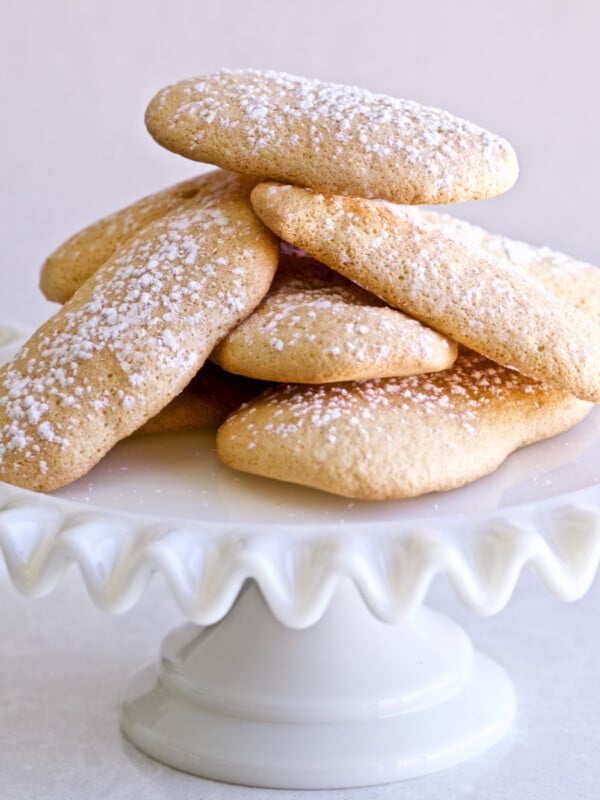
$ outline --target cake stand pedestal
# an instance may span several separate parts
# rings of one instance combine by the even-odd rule
[[[351,584],[340,586],[324,616],[311,628],[296,632],[276,621],[255,585],[249,584],[223,621],[203,629],[189,624],[171,633],[163,643],[159,665],[145,669],[131,680],[120,719],[125,734],[143,751],[165,763],[191,773],[231,782],[266,787],[311,788],[360,786],[410,778],[450,766],[479,754],[499,739],[510,727],[516,707],[511,681],[497,665],[474,650],[465,632],[448,618],[422,607],[394,626],[375,620]]]

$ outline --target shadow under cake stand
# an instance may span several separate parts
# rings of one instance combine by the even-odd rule
[[[422,605],[433,577],[445,574],[464,603],[478,613],[493,614],[508,602],[523,567],[529,563],[549,590],[564,601],[580,597],[590,587],[600,556],[600,407],[573,431],[515,453],[492,475],[462,489],[401,502],[354,502],[295,486],[235,473],[218,462],[212,432],[134,437],[119,444],[87,477],[48,497],[0,484],[0,544],[12,581],[21,592],[39,596],[51,591],[69,564],[76,563],[91,597],[100,607],[117,613],[135,605],[153,573],[162,573],[188,623],[165,637],[159,660],[131,678],[122,707],[121,724],[126,736],[144,752],[171,766],[206,777],[250,785],[286,788],[333,788],[382,783],[425,774],[475,757],[505,735],[515,715],[513,684],[500,666],[474,649],[466,633],[450,619]]]

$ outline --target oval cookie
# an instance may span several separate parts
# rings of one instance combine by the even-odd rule
[[[382,198],[401,203],[447,203],[493,196],[510,188],[517,178],[518,166],[514,150],[504,139],[444,111],[352,87],[273,72],[223,70],[214,74],[182,81],[160,91],[147,107],[146,122],[149,131],[159,144],[183,156],[259,177],[311,187],[325,192]]]
[[[321,386],[286,386],[271,389],[230,416],[218,431],[217,446],[220,457],[227,465],[250,473],[309,486],[344,496],[370,500],[399,499],[461,486],[491,472],[515,449],[566,430],[581,420],[592,406],[559,390],[544,386],[471,352],[463,352],[452,368],[435,374]]]
[[[146,197],[90,225],[73,235],[48,256],[41,269],[40,287],[47,300],[65,303],[85,281],[129,239],[149,224],[182,205],[200,192],[210,190],[212,179],[202,175]]]
[[[46,322],[0,371],[0,480],[39,491],[49,491],[84,475],[107,450],[160,411],[190,381],[219,340],[252,311],[266,293],[276,268],[278,249],[276,241],[253,214],[248,198],[253,180],[217,171],[210,176],[210,193],[148,226],[104,264],[52,318]]]
[[[428,221],[420,209],[357,198],[324,195],[296,187],[260,183],[252,193],[253,206],[265,224],[286,241],[302,249],[364,288],[444,334],[499,363],[512,366],[534,379],[547,382],[586,400],[600,403],[600,327],[588,317],[515,269]]]
[[[449,368],[456,358],[457,346],[450,340],[386,304],[328,268],[309,258],[287,251],[282,255],[276,276],[269,292],[257,309],[224,339],[211,355],[212,360],[229,371],[266,381],[318,383],[423,373]]]

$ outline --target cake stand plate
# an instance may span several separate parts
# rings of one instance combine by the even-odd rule
[[[449,619],[423,605],[431,581],[442,573],[468,608],[483,614],[497,613],[507,603],[523,568],[528,565],[557,598],[574,601],[590,587],[600,558],[600,414],[599,407],[575,430],[515,453],[494,474],[462,489],[401,502],[354,502],[299,487],[235,473],[217,461],[213,432],[132,437],[116,446],[88,476],[47,497],[0,483],[0,546],[12,581],[20,591],[37,596],[50,592],[69,565],[77,564],[91,597],[102,608],[118,613],[135,605],[152,574],[161,573],[189,623],[166,637],[159,661],[131,678],[122,707],[121,724],[126,735],[141,749],[161,762],[206,777],[264,787],[319,788],[360,786],[422,775],[479,755],[507,732],[515,714],[514,690],[503,669],[475,650],[465,632]]]

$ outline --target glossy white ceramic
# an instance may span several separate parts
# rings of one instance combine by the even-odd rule
[[[498,740],[512,723],[515,707],[513,687],[503,670],[473,649],[467,635],[447,618],[422,607],[394,627],[380,622],[369,613],[350,583],[340,587],[325,614],[314,626],[302,631],[289,630],[274,619],[254,584],[245,589],[224,622],[205,628],[187,624],[165,639],[159,665],[140,672],[131,681],[122,712],[122,730],[140,749],[164,762],[188,772],[247,785],[308,789],[359,786],[414,777],[450,766],[476,756]]]
[[[473,650],[465,634],[447,619],[421,607],[431,581],[439,574],[447,576],[463,602],[484,615],[500,611],[509,599],[522,569],[529,564],[552,593],[567,601],[581,596],[592,582],[600,557],[600,408],[568,434],[515,453],[495,474],[454,492],[391,503],[353,502],[306,489],[233,473],[217,461],[212,433],[130,438],[116,447],[87,477],[48,497],[0,484],[0,544],[12,581],[21,591],[39,596],[51,590],[67,567],[75,562],[95,603],[111,611],[123,611],[136,603],[153,573],[162,573],[186,618],[205,628],[188,627],[167,638],[160,663],[132,679],[121,715],[124,731],[140,748],[166,763],[205,776],[264,786],[299,787],[355,786],[424,774],[474,756],[502,736],[514,714],[514,693],[503,671]]]

